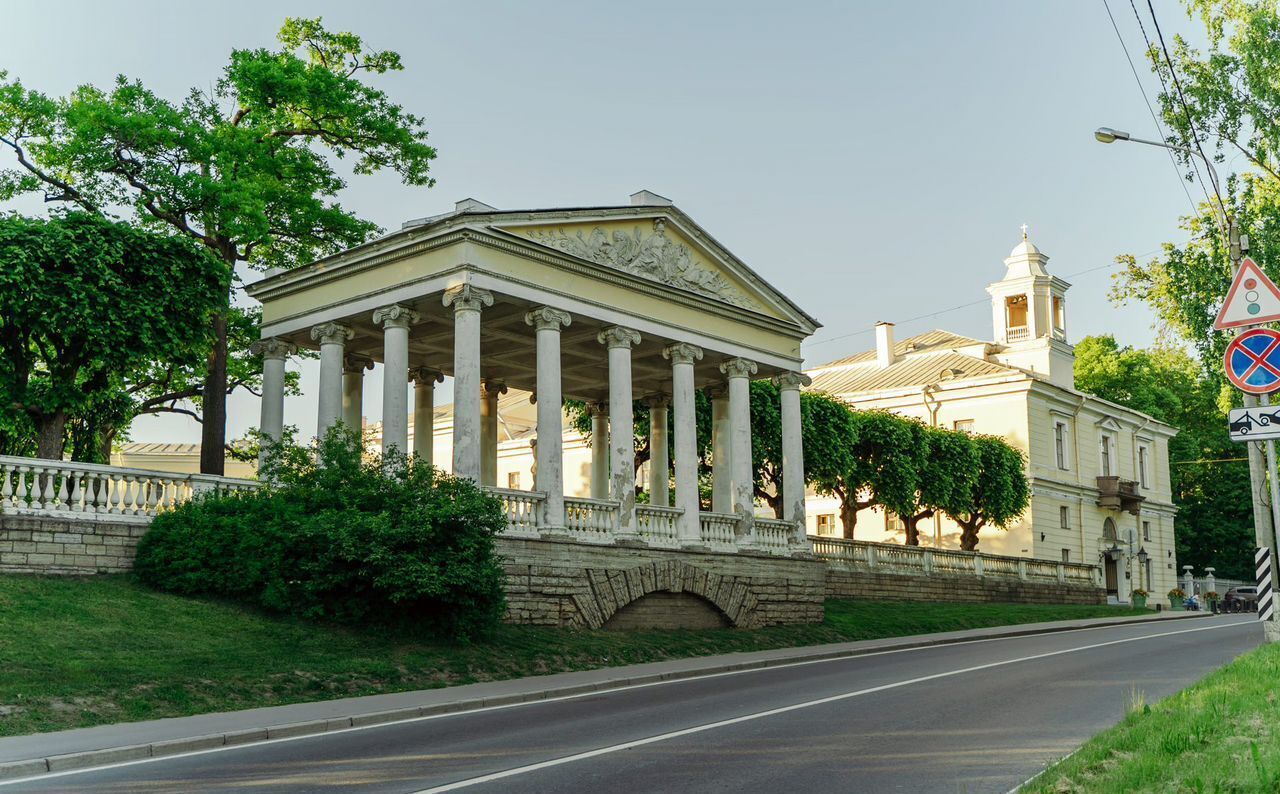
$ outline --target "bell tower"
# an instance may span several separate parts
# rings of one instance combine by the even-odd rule
[[[1048,273],[1046,266],[1049,258],[1027,239],[1027,226],[1023,224],[1021,241],[1004,261],[1006,273],[1003,279],[989,285],[986,289],[992,298],[994,340],[999,347],[994,356],[1002,363],[1026,370],[1065,388],[1074,388],[1074,349],[1066,340],[1066,307],[1065,294],[1070,284]]]

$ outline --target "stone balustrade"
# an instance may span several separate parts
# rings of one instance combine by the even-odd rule
[[[257,481],[196,474],[179,474],[66,461],[0,456],[0,513],[21,515],[143,523],[201,493],[257,489]]]
[[[1091,565],[930,548],[822,537],[812,539],[813,553],[821,559],[846,568],[873,572],[996,578],[1025,581],[1089,584],[1097,581],[1097,567]]]
[[[730,514],[710,512],[700,512],[699,517],[701,542],[706,546],[713,549],[732,549],[737,545],[736,530],[738,522],[736,516]]]
[[[680,545],[677,533],[677,518],[683,514],[682,509],[656,505],[637,505],[636,510],[637,527],[643,540],[650,546],[676,548]]]

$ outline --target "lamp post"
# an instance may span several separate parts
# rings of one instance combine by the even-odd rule
[[[1273,581],[1277,581],[1276,532],[1280,525],[1280,484],[1277,480],[1276,458],[1274,441],[1264,441],[1266,459],[1264,463],[1262,450],[1256,444],[1246,443],[1250,473],[1252,505],[1256,545],[1271,549]],[[1216,170],[1208,158],[1198,151],[1187,147],[1133,137],[1129,133],[1107,127],[1101,127],[1094,131],[1095,140],[1107,144],[1119,141],[1137,143],[1179,152],[1198,159],[1206,166],[1215,192],[1216,204],[1211,201],[1215,215],[1227,236],[1228,249],[1233,275],[1239,268],[1242,252],[1248,248],[1248,238],[1241,236],[1234,216],[1227,212],[1221,197],[1220,184]],[[1269,641],[1280,641],[1280,610],[1275,610],[1267,635]],[[1260,405],[1257,397],[1246,394],[1242,399],[1246,408]],[[1262,489],[1269,487],[1270,511],[1262,498]],[[1263,395],[1261,405],[1270,405],[1269,395]]]

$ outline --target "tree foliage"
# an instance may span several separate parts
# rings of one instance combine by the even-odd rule
[[[919,422],[882,411],[865,411],[849,409],[848,435],[836,441],[845,445],[840,457],[841,466],[821,468],[815,475],[815,485],[819,491],[833,495],[840,500],[840,514],[844,536],[852,539],[859,511],[879,506],[903,516],[911,514],[916,503],[920,462],[918,458],[919,444],[924,428]]]
[[[0,218],[0,405],[4,406],[5,443],[27,453],[33,436],[37,456],[61,459],[70,428],[75,453],[101,449],[98,430],[128,409],[119,398],[121,378],[160,357],[186,354],[207,347],[208,316],[219,309],[228,286],[227,272],[209,253],[177,237],[161,235],[87,213],[77,212],[47,220],[8,216]],[[181,284],[183,289],[156,288],[168,284]]]
[[[421,119],[406,112],[363,78],[403,68],[396,52],[368,50],[358,35],[326,31],[319,19],[287,19],[278,35],[278,49],[237,49],[211,90],[194,89],[180,102],[160,96],[139,81],[120,76],[109,90],[85,84],[63,98],[51,98],[0,72],[0,145],[9,149],[18,166],[0,173],[0,199],[31,191],[97,214],[125,206],[141,221],[189,239],[215,253],[230,277],[239,261],[254,267],[289,267],[367,240],[378,228],[343,208],[335,198],[345,184],[326,155],[351,160],[351,170],[359,175],[390,169],[409,185],[430,185],[429,163],[435,156]],[[224,293],[223,309],[211,318],[211,343],[200,385],[203,417],[202,471],[222,473],[231,302]]]
[[[976,435],[972,440],[977,466],[967,498],[961,499],[962,509],[947,513],[961,528],[961,550],[972,551],[977,549],[980,529],[987,526],[1005,528],[1025,511],[1030,501],[1030,487],[1025,473],[1026,457],[1002,438],[988,435]]]
[[[906,532],[905,544],[919,545],[918,523],[937,514],[959,514],[969,509],[978,477],[982,472],[978,456],[978,448],[970,434],[936,427],[923,427],[920,431],[917,461],[917,488],[915,504],[909,512],[902,514]],[[1020,470],[1016,476],[1025,477]]]

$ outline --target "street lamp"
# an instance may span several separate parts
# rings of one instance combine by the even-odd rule
[[[1107,127],[1101,127],[1094,131],[1094,138],[1101,143],[1108,144],[1118,141],[1139,143],[1180,152],[1192,157],[1196,157],[1204,163],[1210,175],[1217,203],[1210,202],[1224,231],[1229,233],[1233,223],[1221,205],[1221,191],[1217,172],[1208,158],[1196,150],[1186,147],[1132,137],[1129,133]],[[1233,265],[1237,262],[1239,257],[1238,250],[1233,248],[1232,253]]]

